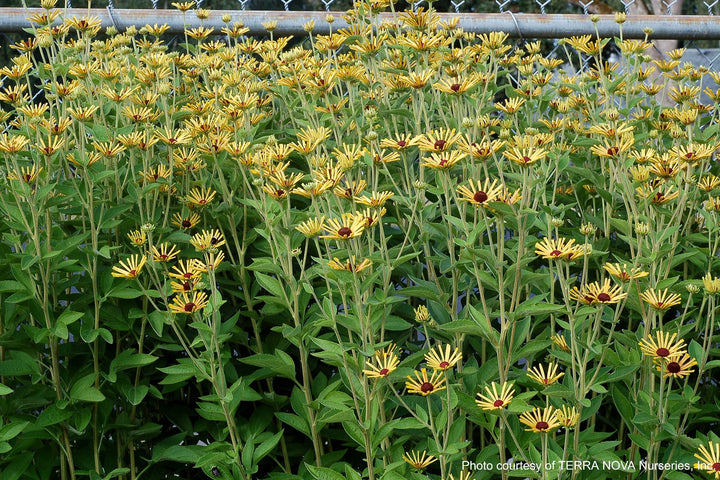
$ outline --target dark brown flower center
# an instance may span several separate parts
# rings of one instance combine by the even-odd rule
[[[613,156],[618,154],[619,152],[619,148],[616,146],[612,146],[614,147],[610,147],[607,151],[607,154]]]
[[[486,192],[482,191],[479,191],[474,194],[473,198],[476,202],[481,203],[485,202],[488,198],[488,196]]]
[[[448,160],[444,158],[440,160],[439,165],[441,167],[445,167],[447,165],[448,161]]]
[[[196,306],[193,302],[189,302],[185,304],[184,309],[185,312],[193,312]]]
[[[523,156],[522,159],[523,163],[531,163],[532,161],[532,159],[528,156]]]
[[[380,376],[387,376],[389,374],[389,370],[386,368],[384,368],[380,370],[379,373]]]
[[[433,391],[435,387],[434,386],[431,382],[424,382],[421,386],[420,388],[421,392],[426,393],[431,392]]]
[[[539,430],[543,431],[548,429],[549,428],[549,424],[548,423],[544,421],[539,421],[541,422],[537,422],[536,427],[537,430]]]
[[[456,83],[455,83],[451,85],[450,88],[453,92],[457,92],[460,90],[461,86],[460,84]]]
[[[404,148],[407,144],[407,142],[403,140],[401,140],[397,142],[397,145],[402,148],[403,146]]]
[[[182,221],[181,224],[183,228],[187,229],[191,228],[192,225],[190,221],[186,219]]]
[[[437,150],[443,150],[445,147],[447,143],[446,140],[442,139],[438,139],[434,144],[434,149]]]
[[[494,407],[499,408],[497,407],[502,407],[504,404],[505,403],[501,400],[496,400],[493,404]]]
[[[607,293],[603,292],[598,295],[597,298],[600,302],[607,302],[611,300],[611,296]]]
[[[441,361],[439,365],[440,369],[445,369],[449,367],[450,366],[449,362],[445,361]]]
[[[191,290],[191,286],[189,282],[187,282],[187,281],[183,283],[182,287],[184,291],[189,291]]]
[[[679,363],[677,362],[669,362],[666,368],[668,372],[674,374],[676,374],[680,372],[681,368]]]
[[[717,472],[720,472],[720,462],[717,462],[712,465],[713,470]]]
[[[137,274],[137,270],[135,269],[133,269],[129,271],[129,275],[131,276],[135,276]]]
[[[348,227],[341,227],[337,232],[339,236],[347,238],[351,236],[352,234],[352,230]]]
[[[667,357],[670,353],[669,349],[668,349],[664,347],[661,347],[656,350],[656,355],[659,357]]]
[[[550,252],[550,256],[555,257],[557,257],[561,255],[562,253],[561,251],[556,249]]]
[[[210,245],[214,245],[218,243],[219,239],[213,236],[210,240]]]

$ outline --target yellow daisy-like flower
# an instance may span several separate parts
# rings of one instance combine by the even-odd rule
[[[655,309],[663,311],[668,309],[673,306],[681,304],[681,295],[674,293],[669,293],[667,288],[663,291],[652,289],[645,290],[639,297]]]
[[[648,276],[648,272],[643,271],[639,268],[633,267],[628,267],[627,265],[616,263],[612,264],[607,262],[603,267],[610,275],[624,283],[634,279],[642,278]]]
[[[490,179],[485,179],[484,184],[479,181],[475,182],[472,178],[468,183],[470,188],[462,185],[457,188],[457,191],[459,195],[459,200],[468,202],[477,207],[485,206],[489,203],[497,200],[502,191],[502,185],[497,185],[498,182],[496,178],[491,184]]]
[[[414,379],[411,375],[407,377],[406,386],[408,393],[415,393],[426,396],[446,388],[444,375],[442,371],[434,371],[432,376],[428,377],[426,368],[422,368],[420,372],[416,371]]]
[[[151,250],[152,252],[154,261],[159,262],[167,262],[175,258],[181,251],[177,250],[175,245],[170,246],[168,243],[164,243],[158,246],[160,247],[153,246]]]
[[[218,230],[202,230],[201,232],[194,235],[190,241],[191,244],[199,251],[204,251],[222,246],[226,244],[223,234]]]
[[[558,365],[551,361],[546,368],[541,364],[530,369],[529,369],[527,375],[540,384],[546,386],[552,385],[560,379],[565,374],[562,372],[558,372]]]
[[[546,433],[560,426],[560,423],[557,416],[557,411],[553,406],[549,406],[543,409],[536,407],[533,408],[532,412],[526,412],[521,415],[520,422],[530,427],[524,430],[531,431],[537,433]]]
[[[189,281],[198,277],[199,277],[201,272],[197,271],[194,260],[180,260],[177,265],[173,267],[172,271],[167,274],[171,277],[175,278],[183,282]]]
[[[455,150],[451,151],[439,153],[431,153],[429,158],[423,158],[422,166],[437,170],[446,170],[451,168],[465,158],[468,154]]]
[[[720,292],[720,278],[711,276],[709,272],[702,279],[703,285],[707,294],[714,294]]]
[[[199,207],[203,207],[208,205],[213,200],[217,193],[212,189],[208,187],[199,188],[195,187],[188,194],[187,198],[187,202],[188,206]]]
[[[346,183],[345,185],[336,185],[333,190],[333,193],[337,196],[350,200],[357,195],[359,195],[367,186],[367,182],[363,179],[355,181]]]
[[[352,259],[349,259],[344,262],[340,261],[337,257],[334,257],[333,260],[329,261],[328,265],[331,269],[336,270],[344,270],[355,273],[359,273],[372,265],[372,261],[368,259],[364,259],[360,264],[356,263],[355,257],[353,254]]]
[[[324,223],[323,227],[328,233],[319,237],[340,240],[347,240],[358,236],[364,231],[364,219],[349,213],[347,213],[342,215],[342,219],[331,219]]]
[[[199,224],[201,217],[197,213],[193,213],[187,217],[183,217],[180,213],[175,213],[173,216],[172,224],[184,230],[187,230],[192,228]]]
[[[379,378],[386,377],[394,371],[396,370],[399,363],[399,358],[395,352],[395,345],[390,344],[387,348],[376,351],[373,360],[368,360],[366,363],[366,367],[363,371],[368,378]]]
[[[360,197],[355,196],[354,201],[357,203],[368,206],[373,207],[380,207],[384,205],[387,200],[394,196],[394,192],[390,191],[384,191],[380,192],[372,192],[371,196],[364,195]]]
[[[562,335],[558,334],[554,334],[551,338],[554,344],[555,345],[562,350],[566,352],[570,352],[570,349],[565,339]]]
[[[685,352],[678,352],[678,353],[662,358],[655,358],[654,362],[658,371],[666,377],[683,378],[690,375],[693,371],[693,367],[697,365],[697,361]]]
[[[170,311],[177,314],[190,314],[202,309],[208,304],[207,294],[203,292],[194,291],[191,296],[184,292],[174,297],[172,302],[169,306]]]
[[[414,139],[412,135],[408,134],[401,134],[395,138],[391,138],[383,139],[380,143],[380,147],[385,148],[390,148],[394,150],[400,151],[405,150],[409,148],[414,145]]]
[[[452,368],[462,359],[462,352],[457,348],[451,351],[450,345],[445,345],[445,348],[438,346],[434,349],[432,349],[424,356],[428,366],[436,370],[446,371]]]
[[[144,245],[147,240],[146,233],[140,230],[132,231],[127,234],[127,235],[130,240],[132,244],[138,247]]]
[[[585,255],[585,248],[581,245],[575,245],[575,240],[571,239],[567,240],[563,238],[554,239],[546,237],[535,245],[535,252],[543,258],[551,260],[565,260],[570,261],[581,257]]]
[[[694,469],[703,470],[710,475],[714,475],[715,479],[720,479],[720,443],[715,443],[711,440],[706,448],[703,444],[699,448],[699,452],[694,455],[700,462],[695,464]]]
[[[320,219],[312,218],[305,221],[298,225],[295,229],[304,235],[309,238],[313,238],[317,236],[322,232],[325,219],[325,217],[321,217]]]
[[[580,289],[573,287],[570,292],[570,297],[575,300],[587,305],[604,304],[615,304],[626,297],[627,293],[622,292],[620,286],[613,286],[609,279],[605,279],[601,285],[597,282],[593,282],[587,285],[583,285]]]
[[[213,253],[209,252],[206,255],[205,261],[194,259],[194,269],[199,272],[203,273],[207,273],[211,271],[215,271],[219,266],[225,258],[224,252],[220,251],[217,255]]]
[[[544,159],[547,155],[547,150],[540,148],[520,148],[514,147],[504,151],[503,154],[507,159],[523,166],[528,166]]]
[[[563,405],[561,409],[557,410],[557,418],[559,423],[564,427],[568,429],[575,427],[579,421],[580,416],[575,407],[570,408],[564,405]]]
[[[461,134],[456,132],[455,129],[448,130],[446,129],[438,129],[422,135],[419,135],[413,139],[412,143],[418,146],[420,150],[437,153],[449,150],[452,146],[462,138]]]
[[[427,455],[426,450],[421,453],[415,451],[408,452],[404,452],[403,458],[409,465],[418,470],[422,470],[426,468],[437,460],[433,455]]]
[[[485,395],[478,393],[475,401],[478,406],[484,410],[499,410],[508,406],[512,400],[515,392],[512,383],[505,383],[498,389],[498,383],[494,382],[489,385],[485,386]]]
[[[148,259],[143,255],[131,255],[126,262],[120,261],[120,264],[113,267],[111,275],[117,278],[127,278],[131,279],[137,277]]]
[[[655,339],[651,336],[640,341],[639,345],[643,353],[654,358],[664,359],[684,352],[685,346],[685,341],[681,339],[674,341],[678,333],[672,333],[672,334],[660,331],[656,331]]]

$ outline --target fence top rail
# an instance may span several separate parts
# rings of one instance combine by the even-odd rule
[[[618,36],[620,31],[613,15],[599,15],[595,24],[590,16],[582,14],[518,14],[506,13],[439,13],[441,19],[460,18],[458,26],[467,32],[484,33],[500,31],[517,38],[560,38],[588,34],[595,35],[596,30],[602,38]],[[307,35],[302,25],[312,20],[316,23],[314,33],[325,34],[329,31],[325,18],[329,14],[334,14],[333,31],[347,27],[347,23],[343,18],[344,12],[304,11],[271,11],[221,10],[202,22],[204,26],[214,28],[219,33],[224,24],[221,19],[222,15],[229,14],[233,21],[242,21],[249,30],[249,35],[262,35],[267,32],[262,23],[272,19],[277,22],[276,35]],[[720,17],[695,15],[687,16],[643,15],[628,15],[622,29],[624,38],[644,38],[646,29],[652,29],[649,39],[720,40]],[[141,27],[148,24],[168,24],[170,34],[181,34],[186,27],[198,27],[200,22],[190,11],[186,15],[176,10],[144,9],[73,9],[64,10],[65,17],[90,15],[100,18],[103,27],[114,26],[121,31],[131,26]],[[0,8],[0,32],[19,32],[32,27],[27,17],[44,10],[31,8]],[[380,21],[393,22],[398,17],[391,13],[381,13]]]

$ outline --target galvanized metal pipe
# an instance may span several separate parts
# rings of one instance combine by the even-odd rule
[[[599,15],[595,25],[589,15],[563,14],[545,15],[541,14],[481,13],[439,13],[442,19],[460,17],[459,26],[468,32],[487,33],[496,31],[505,32],[512,37],[535,38],[559,38],[587,34],[595,35],[596,27],[601,37],[610,37],[619,35],[619,26],[612,15]],[[315,33],[328,33],[326,14],[333,13],[335,20],[333,30],[348,27],[341,12],[297,11],[236,11],[213,11],[210,18],[204,21],[205,26],[214,27],[217,33],[224,25],[221,19],[222,14],[229,14],[233,21],[242,21],[249,30],[249,35],[262,35],[267,32],[261,23],[272,20],[277,22],[276,35],[306,35],[302,25],[311,20],[315,22]],[[645,38],[645,29],[652,29],[651,39],[697,40],[702,39],[720,40],[720,16],[677,16],[651,15],[647,16],[628,16],[623,26],[623,37],[628,38]],[[132,9],[67,9],[64,15],[80,17],[89,13],[101,19],[103,27],[114,25],[122,31],[131,26],[141,27],[147,24],[166,24],[170,27],[167,33],[176,34],[182,33],[185,26],[196,27],[201,24],[192,11],[183,14],[176,10]],[[20,32],[32,26],[27,19],[32,13],[40,13],[42,9],[0,8],[0,32]],[[382,22],[397,20],[391,13],[384,13],[379,15]]]

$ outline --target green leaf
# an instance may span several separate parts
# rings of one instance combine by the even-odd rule
[[[12,389],[1,383],[0,384],[0,395],[7,395],[13,392],[13,389]]]
[[[14,438],[22,432],[29,423],[30,422],[26,421],[22,422],[11,423],[0,428],[0,442],[8,441]]]
[[[346,480],[343,475],[329,468],[315,466],[305,463],[306,467],[315,480]]]
[[[256,464],[271,452],[276,446],[279,442],[282,437],[284,430],[281,430],[269,438],[265,440],[261,443],[255,448],[253,458],[253,462]]]
[[[280,355],[277,351],[275,355],[265,354],[257,354],[240,359],[241,362],[261,368],[267,368],[282,377],[293,379],[295,379],[295,367],[291,357],[283,352]]]
[[[77,401],[96,402],[100,402],[105,400],[105,396],[96,388],[93,386],[96,376],[95,372],[78,379],[70,390],[70,398]]]

